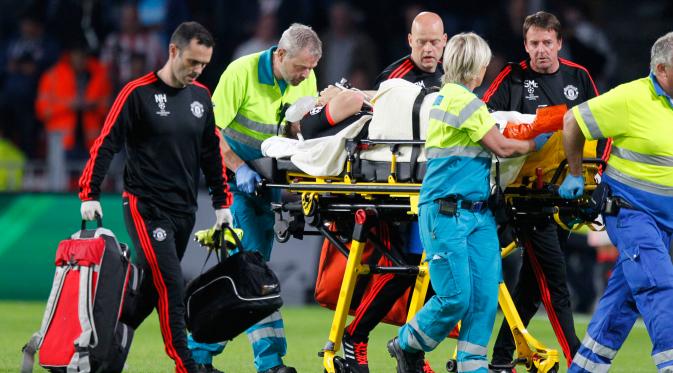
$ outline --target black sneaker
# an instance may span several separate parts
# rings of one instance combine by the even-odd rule
[[[224,372],[215,368],[214,368],[212,364],[197,364],[197,372],[200,373],[224,373]]]
[[[283,365],[279,365],[263,372],[261,373],[297,373],[296,369],[292,367],[290,367]]]
[[[517,371],[515,367],[515,364],[511,362],[492,362],[489,366],[489,372],[496,373],[517,373]]]
[[[404,351],[399,344],[398,336],[388,342],[387,347],[389,354],[397,360],[397,373],[424,373],[425,360],[423,351],[412,353]]]
[[[350,334],[345,331],[342,340],[345,361],[349,373],[369,373],[367,354],[367,349],[368,345],[367,341],[361,342],[355,342]]]
[[[513,367],[511,363],[509,364],[489,364],[489,373],[517,373],[516,369]]]

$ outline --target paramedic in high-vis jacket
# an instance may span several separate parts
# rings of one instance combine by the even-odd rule
[[[235,172],[235,182],[229,185],[234,200],[231,207],[234,227],[244,230],[242,243],[245,250],[260,252],[266,260],[270,259],[273,242],[274,215],[270,208],[270,203],[280,198],[279,193],[268,190],[255,196],[255,186],[262,179],[246,162],[262,157],[261,146],[262,141],[276,134],[278,124],[282,118],[281,110],[285,104],[292,104],[302,96],[317,96],[316,76],[313,71],[322,55],[321,41],[309,26],[294,24],[283,32],[278,45],[267,50],[242,57],[232,62],[223,73],[213,95],[215,122],[222,129],[224,140],[222,146],[224,158],[228,168]],[[284,365],[282,359],[286,352],[286,342],[281,312],[275,312],[247,330],[255,358],[255,367],[258,372],[281,373],[293,373],[295,369]],[[222,345],[198,343],[190,338],[190,348],[197,363],[210,364],[213,355],[222,351]]]
[[[650,76],[620,85],[607,93],[574,107],[564,118],[564,146],[568,160],[569,172],[558,193],[565,198],[576,198],[582,195],[584,184],[582,173],[582,149],[585,139],[613,138],[612,152],[601,182],[611,189],[612,197],[619,209],[602,213],[609,237],[619,250],[619,257],[578,351],[568,372],[608,372],[612,361],[640,314],[653,344],[652,357],[658,372],[673,372],[673,267],[669,253],[673,228],[673,31],[656,40],[651,49]]]
[[[426,141],[427,169],[420,192],[419,209],[419,221],[421,240],[427,256],[431,283],[436,293],[415,316],[411,321],[400,328],[398,335],[388,343],[388,350],[397,360],[398,372],[423,372],[424,352],[434,350],[458,322],[462,320],[457,353],[458,371],[488,372],[486,353],[497,310],[498,284],[501,277],[501,262],[495,220],[487,205],[490,189],[491,153],[504,157],[525,154],[543,146],[550,134],[541,135],[532,140],[516,140],[504,138],[484,104],[472,91],[481,84],[491,57],[490,46],[480,37],[472,32],[452,36],[446,47],[443,60],[444,84],[431,109]]]

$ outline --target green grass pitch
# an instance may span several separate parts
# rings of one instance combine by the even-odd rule
[[[288,365],[295,366],[300,373],[313,373],[322,372],[322,361],[317,354],[327,340],[333,312],[319,307],[289,307],[282,310],[284,316],[288,343],[288,353],[285,360]],[[39,327],[44,307],[43,303],[0,302],[0,372],[18,372],[21,359],[20,348]],[[154,312],[145,322],[136,333],[125,372],[136,373],[173,372],[173,363],[165,354],[159,329],[158,320]],[[639,321],[632,330],[628,339],[617,355],[611,372],[623,373],[654,372],[656,369],[650,357],[651,343],[643,324]],[[254,373],[251,349],[246,337],[243,335],[230,342],[223,353],[215,358],[214,365],[228,373]],[[379,325],[372,334],[369,345],[369,365],[372,373],[390,373],[395,372],[394,360],[386,353],[385,344],[396,332],[396,328],[388,325]],[[544,316],[538,316],[531,323],[528,329],[533,336],[548,346],[560,350],[550,325]],[[438,349],[427,355],[429,360],[436,372],[444,372],[444,363],[455,346],[455,340],[447,340],[440,345]],[[576,327],[581,340],[588,322],[588,318],[580,316],[576,318]],[[565,360],[561,360],[561,372],[565,371]],[[496,331],[501,319],[500,315],[496,323]],[[520,373],[524,372],[524,368],[519,368]],[[38,366],[36,372],[42,371]]]

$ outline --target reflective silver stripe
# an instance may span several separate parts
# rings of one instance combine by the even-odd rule
[[[479,369],[488,369],[488,362],[485,360],[468,360],[464,361],[458,361],[457,364],[458,372],[466,372],[475,371]]]
[[[443,110],[435,108],[430,110],[430,119],[437,120],[452,127],[459,128],[458,117]]]
[[[265,338],[285,338],[284,329],[282,328],[274,328],[269,327],[257,329],[249,333],[248,334],[248,338],[251,343],[254,343]]]
[[[604,138],[604,137],[593,114],[590,109],[587,102],[583,102],[582,104],[578,105],[578,109],[579,113],[584,121],[593,139],[600,139]]]
[[[588,334],[587,334],[583,340],[581,344],[594,353],[611,360],[616,356],[617,352],[618,351],[603,345],[596,341]]]
[[[480,99],[475,97],[471,102],[462,109],[459,115],[459,121],[461,126],[472,114],[474,114],[480,107],[485,106],[485,103]]]
[[[414,318],[409,324],[416,332],[422,340],[423,344],[430,348],[434,349],[439,343],[441,341],[437,341],[430,337],[422,331],[417,322],[417,318]],[[417,348],[420,350],[425,350],[422,348]],[[411,347],[415,348],[417,347],[411,346],[411,343],[410,345]]]
[[[644,181],[623,173],[617,170],[613,167],[609,166],[604,174],[624,184],[640,190],[663,196],[673,196],[673,187],[654,183],[652,182]]]
[[[252,147],[256,149],[260,149],[261,147],[262,141],[238,132],[228,127],[224,129],[224,134],[231,139],[248,146]]]
[[[467,119],[482,106],[485,105],[479,98],[475,98],[460,111],[459,115],[452,114],[441,109],[433,108],[430,112],[430,119],[434,119],[443,122],[443,123],[455,128],[459,128]]]
[[[487,348],[488,347],[475,344],[465,341],[458,341],[458,344],[457,349],[466,353],[473,355],[484,355],[484,357],[487,353]]]
[[[673,360],[673,349],[669,349],[652,355],[652,359],[654,360],[655,365],[658,365],[664,363],[669,362]]]
[[[245,117],[241,114],[237,114],[234,119],[235,121],[249,129],[262,133],[276,135],[276,128],[277,124],[268,124],[257,122]]]
[[[407,345],[413,349],[416,350],[422,351],[424,349],[423,348],[419,341],[418,341],[413,333],[409,331],[409,335],[407,339]]]
[[[472,157],[477,158],[477,157],[490,158],[491,156],[490,152],[484,148],[480,146],[453,146],[455,147],[443,148],[432,147],[430,148],[426,148],[426,156],[428,159],[441,158],[452,156]]]
[[[636,162],[641,163],[660,166],[673,167],[673,156],[653,155],[649,155],[626,149],[613,146],[611,151],[611,155],[614,155],[620,158]]]
[[[597,363],[589,360],[583,356],[578,353],[574,356],[573,360],[573,364],[583,369],[593,373],[607,373],[612,365],[608,364]]]
[[[276,321],[282,320],[282,317],[279,311],[276,311],[269,316],[263,319],[256,323],[256,325],[259,325],[269,323]]]

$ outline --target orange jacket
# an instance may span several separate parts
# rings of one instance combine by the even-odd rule
[[[64,133],[63,143],[65,150],[70,150],[74,146],[77,117],[77,113],[71,106],[77,95],[77,90],[75,73],[70,64],[68,53],[65,53],[54,66],[44,73],[39,82],[36,104],[36,112],[38,117],[44,124],[47,132],[60,131]],[[106,67],[94,58],[89,58],[86,67],[90,76],[84,95],[84,100],[92,105],[84,111],[82,117],[85,142],[88,149],[99,134],[108,108],[111,91],[111,84],[108,78]]]

